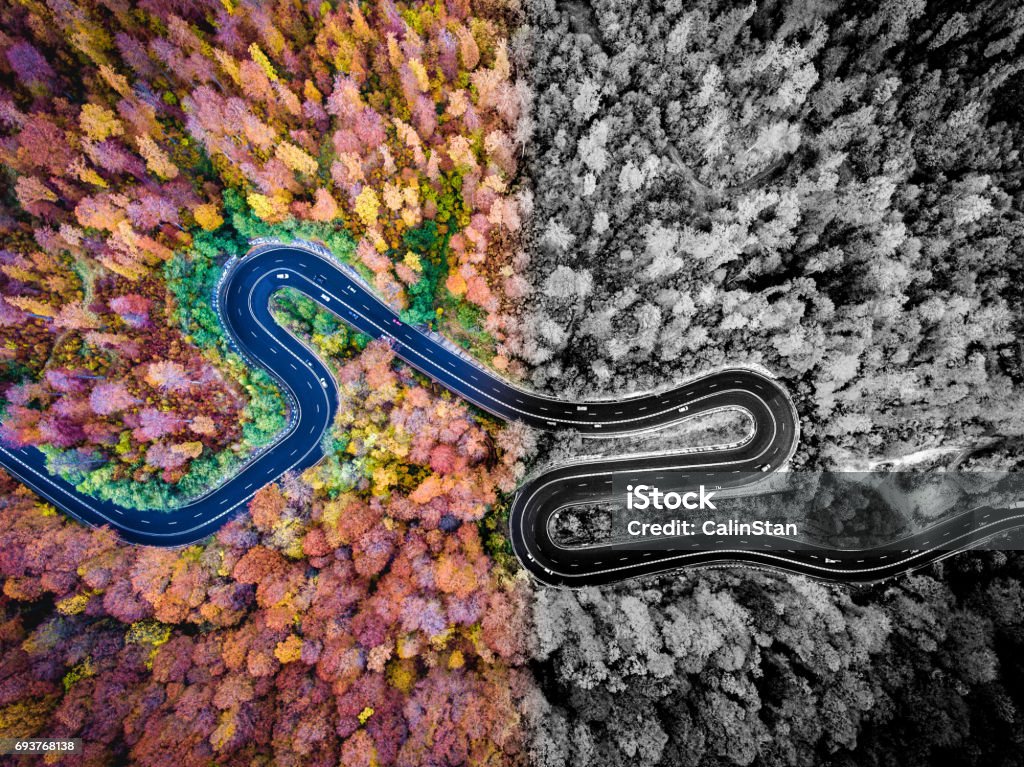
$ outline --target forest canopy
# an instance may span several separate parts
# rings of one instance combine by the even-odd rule
[[[361,273],[406,322],[434,327],[495,371],[560,396],[621,394],[660,387],[726,363],[767,366],[794,395],[803,439],[792,466],[840,469],[935,454],[999,470],[1018,467],[1022,432],[1021,260],[1024,7],[1015,2],[735,0],[344,0],[339,3],[233,0],[0,0],[0,441],[37,448],[84,492],[136,506],[170,507],[226,478],[287,424],[287,403],[269,377],[231,351],[209,299],[225,264],[258,237],[315,240]],[[313,302],[285,290],[273,297],[274,318],[318,352],[337,378],[341,408],[318,466],[261,488],[246,510],[208,540],[180,549],[137,548],[69,519],[0,473],[0,737],[82,737],[81,765],[639,765],[1017,765],[1024,736],[1022,558],[1013,551],[964,555],[908,578],[857,589],[741,569],[684,573],[600,590],[560,591],[533,586],[509,554],[505,509],[531,460],[644,447],[638,442],[543,441],[519,424],[500,425],[399,363],[391,347],[354,332]],[[712,420],[661,441],[735,437],[736,422]]]

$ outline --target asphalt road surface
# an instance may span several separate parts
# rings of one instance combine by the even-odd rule
[[[851,551],[828,550],[806,545],[786,550],[777,538],[703,540],[698,545],[681,538],[585,547],[562,547],[551,534],[551,517],[561,509],[578,504],[594,505],[613,499],[616,474],[623,481],[646,482],[667,490],[713,483],[718,487],[741,486],[775,471],[790,458],[799,440],[799,419],[786,391],[771,377],[749,369],[724,369],[660,393],[586,402],[555,399],[522,389],[494,375],[437,335],[406,324],[351,271],[314,246],[263,244],[230,266],[216,293],[219,315],[235,348],[252,364],[265,368],[287,393],[292,414],[286,432],[231,479],[185,506],[171,511],[135,511],[79,494],[69,483],[46,472],[44,455],[33,448],[0,447],[0,465],[51,503],[86,524],[112,526],[125,540],[147,545],[180,546],[204,539],[245,507],[256,491],[288,471],[302,471],[322,459],[321,442],[333,422],[339,404],[334,377],[311,349],[274,322],[269,310],[270,295],[286,286],[298,290],[367,336],[388,339],[400,359],[466,400],[497,417],[545,430],[574,430],[590,436],[624,435],[659,429],[689,417],[722,408],[744,410],[755,426],[744,443],[727,448],[657,456],[609,458],[558,467],[530,479],[520,488],[509,514],[512,547],[526,569],[545,584],[581,587],[687,567],[735,565],[772,568],[835,581],[873,581],[908,572],[1024,523],[1021,509],[979,510],[952,518],[891,546]]]

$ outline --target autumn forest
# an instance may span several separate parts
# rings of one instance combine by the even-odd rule
[[[233,350],[210,301],[225,262],[256,238],[315,240],[360,274],[408,323],[434,328],[498,374],[551,393],[601,396],[639,389],[731,360],[769,365],[793,389],[807,439],[797,465],[842,468],[928,450],[986,467],[1018,468],[1023,427],[1019,256],[1023,237],[1024,5],[988,2],[963,12],[947,2],[500,0],[0,0],[0,443],[43,450],[48,468],[88,495],[137,509],[175,509],[225,480],[274,442],[289,420],[288,400],[272,379]],[[0,737],[81,737],[85,749],[60,764],[437,766],[472,765],[753,765],[1012,764],[1024,740],[1024,561],[1014,551],[966,555],[899,582],[856,589],[743,570],[675,575],[614,588],[564,592],[538,587],[519,569],[506,538],[508,501],[529,469],[587,449],[502,422],[462,402],[300,294],[276,293],[273,316],[326,360],[338,383],[342,405],[319,465],[260,489],[244,512],[203,543],[173,550],[127,545],[108,529],[81,526],[0,471]]]

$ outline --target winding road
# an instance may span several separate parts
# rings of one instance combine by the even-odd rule
[[[274,321],[269,308],[271,294],[287,286],[301,292],[362,333],[390,341],[398,357],[433,380],[496,417],[544,430],[573,430],[588,436],[626,435],[659,429],[695,415],[726,408],[746,412],[754,428],[740,445],[663,455],[605,458],[556,467],[524,482],[510,509],[510,543],[525,568],[542,583],[563,586],[586,586],[687,567],[733,565],[773,568],[834,581],[875,581],[916,569],[1024,523],[1022,509],[980,509],[944,521],[916,535],[884,547],[856,550],[828,550],[806,545],[789,550],[780,547],[778,538],[746,538],[738,549],[735,541],[706,539],[698,545],[678,537],[590,547],[562,547],[551,534],[552,517],[567,506],[602,503],[614,498],[615,479],[652,484],[666,490],[715,483],[716,487],[744,486],[781,468],[791,456],[799,441],[799,418],[785,389],[769,375],[743,368],[721,370],[660,393],[582,402],[554,399],[518,387],[494,375],[438,335],[406,324],[353,272],[316,245],[264,243],[228,265],[215,297],[219,315],[233,345],[250,363],[267,369],[287,394],[292,412],[286,433],[230,479],[189,504],[170,511],[137,511],[82,495],[65,480],[48,474],[43,454],[33,448],[0,447],[0,465],[35,492],[76,519],[90,525],[109,525],[129,542],[160,546],[182,546],[204,539],[245,507],[257,490],[290,470],[303,471],[323,458],[321,443],[338,410],[338,393],[332,374],[312,350]]]

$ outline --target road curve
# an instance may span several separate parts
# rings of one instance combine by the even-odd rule
[[[577,402],[555,399],[517,387],[488,371],[440,336],[406,324],[350,268],[339,265],[328,253],[315,245],[267,243],[229,264],[215,297],[219,315],[232,344],[250,363],[267,369],[285,391],[292,408],[288,428],[271,447],[254,457],[237,475],[186,505],[170,511],[128,509],[83,495],[61,478],[49,475],[39,450],[0,446],[0,465],[28,487],[76,519],[91,525],[109,525],[129,542],[161,546],[182,546],[207,537],[245,507],[257,490],[290,470],[302,471],[322,459],[321,443],[338,410],[338,391],[330,371],[312,350],[273,321],[269,308],[271,294],[287,286],[304,294],[362,333],[389,340],[400,359],[466,400],[497,417],[545,430],[573,430],[589,436],[623,435],[658,429],[692,416],[724,408],[746,411],[753,424],[752,434],[738,446],[658,456],[609,458],[557,467],[531,478],[521,487],[510,510],[510,543],[526,569],[542,582],[562,586],[594,585],[685,567],[737,564],[778,569],[836,581],[880,580],[922,566],[1024,523],[1020,509],[992,510],[982,519],[979,514],[955,517],[891,547],[837,552],[805,545],[795,550],[780,549],[778,538],[745,540],[742,550],[715,543],[698,551],[683,550],[681,540],[570,548],[557,546],[549,531],[552,516],[563,507],[611,500],[615,475],[669,489],[694,487],[713,475],[718,485],[743,484],[777,470],[790,458],[799,440],[799,419],[786,391],[772,377],[744,368],[720,370],[664,392],[613,399]]]

